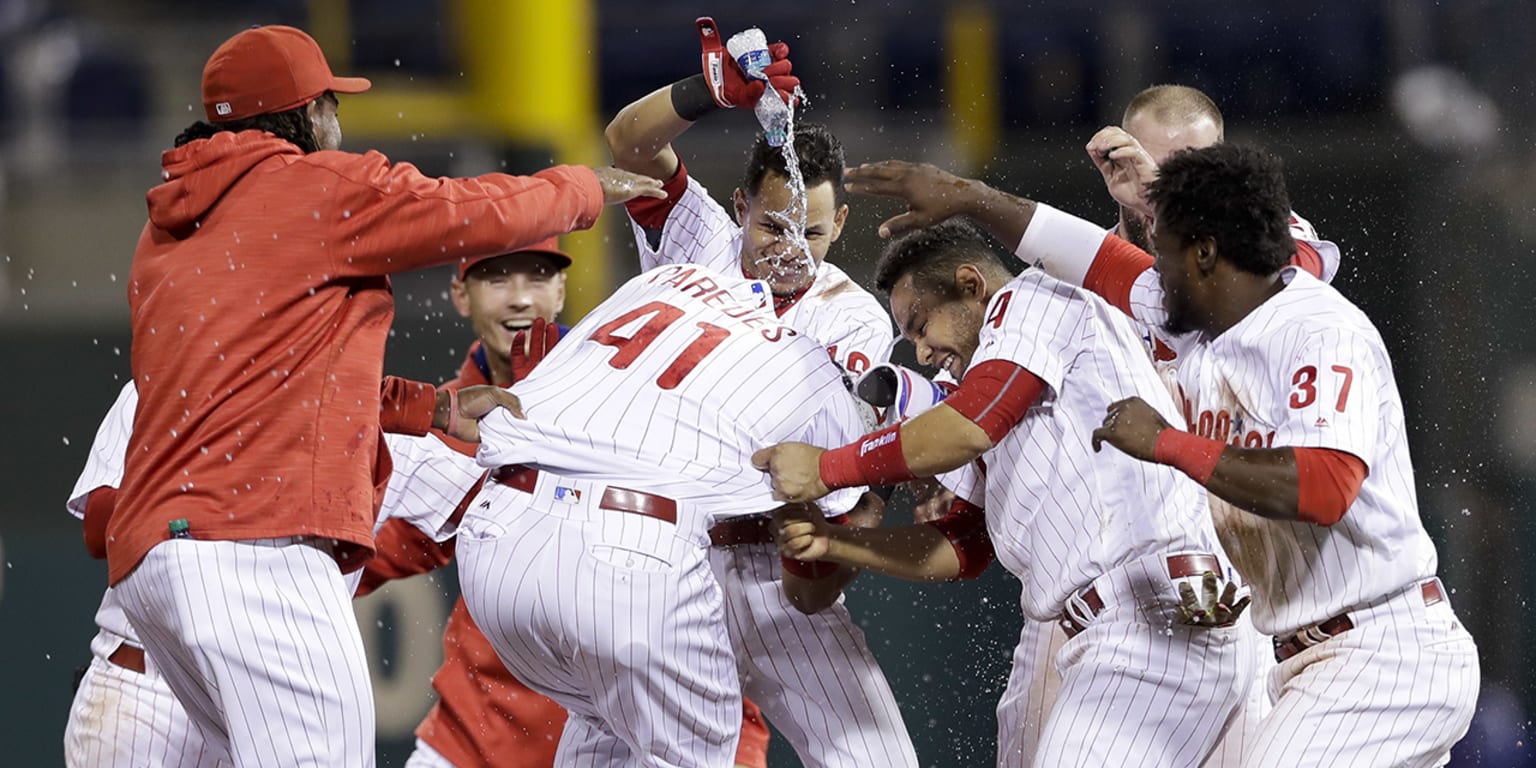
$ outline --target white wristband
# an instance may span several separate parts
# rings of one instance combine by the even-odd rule
[[[1027,263],[1043,269],[1053,277],[1080,287],[1107,234],[1106,230],[1090,222],[1071,215],[1045,204],[1038,203],[1033,216],[1014,253]]]

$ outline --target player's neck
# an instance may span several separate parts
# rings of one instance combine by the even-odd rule
[[[1211,337],[1218,336],[1243,320],[1261,305],[1280,292],[1286,285],[1279,275],[1261,276],[1235,272],[1216,289],[1224,299],[1213,307],[1206,330]]]

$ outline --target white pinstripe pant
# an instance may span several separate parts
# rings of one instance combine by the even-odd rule
[[[1019,644],[1015,648],[1012,669],[1006,690],[998,706],[998,768],[1031,768],[1048,712],[1054,705],[1062,681],[1055,667],[1055,657],[1067,640],[1057,621],[1041,622],[1025,618]],[[1266,652],[1270,639],[1254,629],[1245,614],[1238,624],[1238,629],[1253,636],[1249,639],[1258,650],[1254,682],[1236,718],[1203,764],[1203,768],[1240,768],[1247,747],[1256,736],[1260,722],[1271,709],[1266,683],[1269,670],[1274,667],[1273,656]]]
[[[64,739],[66,765],[70,768],[187,768],[231,765],[228,758],[207,744],[151,660],[146,659],[145,672],[135,672],[106,660],[124,639],[102,629],[92,643],[93,659],[73,699]]]
[[[1348,612],[1355,626],[1282,662],[1270,673],[1269,692],[1276,706],[1263,723],[1246,763],[1249,768],[1291,767],[1300,765],[1387,766],[1398,768],[1444,765],[1449,759],[1449,749],[1466,734],[1475,709],[1480,683],[1478,653],[1473,639],[1461,625],[1448,601],[1425,607],[1418,583],[1373,608]]]
[[[341,573],[330,555],[312,545],[170,539],[155,546],[134,571],[117,585],[124,609],[151,658],[210,746],[228,749],[236,766],[372,766],[374,762],[374,705],[362,640]]]
[[[1035,767],[1124,765],[1194,768],[1202,764],[1236,715],[1253,681],[1259,645],[1237,628],[1212,629],[1184,626],[1174,622],[1177,597],[1167,575],[1164,554],[1143,557],[1094,580],[1105,607],[1083,632],[1068,640],[1055,659],[1062,684],[1039,739]]]
[[[759,705],[768,721],[784,735],[807,768],[847,768],[876,765],[890,768],[917,767],[916,754],[890,686],[841,599],[833,606],[810,616],[794,608],[783,593],[781,557],[773,545],[754,544],[709,549],[710,563],[725,592],[727,620],[745,695]]]
[[[634,514],[596,508],[604,486],[540,473],[535,495],[489,482],[473,503],[460,528],[458,557],[463,595],[471,615],[509,670],[529,687],[552,698],[570,712],[555,759],[558,766],[633,766],[722,768],[733,764],[741,723],[741,693],[725,630],[720,590],[704,559],[702,545],[678,537],[673,524]],[[557,483],[580,491],[581,502],[554,501],[551,488]]]

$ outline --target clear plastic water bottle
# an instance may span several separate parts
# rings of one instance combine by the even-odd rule
[[[754,112],[765,132],[768,144],[774,147],[782,146],[786,141],[791,114],[790,108],[771,85],[763,71],[772,61],[765,35],[760,29],[753,27],[736,34],[727,41],[727,49],[748,78],[764,81],[767,87],[755,107]]]

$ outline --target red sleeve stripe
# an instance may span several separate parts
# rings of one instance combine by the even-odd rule
[[[944,517],[928,523],[947,538],[953,548],[959,564],[957,579],[972,579],[980,576],[995,558],[995,552],[986,527],[984,512],[981,508],[957,497],[952,504],[949,513]]]
[[[1084,278],[1084,288],[1100,296],[1126,314],[1131,314],[1130,294],[1133,286],[1141,274],[1153,268],[1153,257],[1114,234],[1106,236]]]

